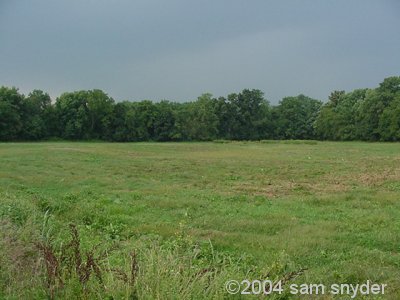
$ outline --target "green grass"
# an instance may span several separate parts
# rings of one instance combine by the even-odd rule
[[[388,284],[388,293],[383,298],[399,299],[400,293],[400,144],[381,143],[339,142],[263,141],[259,142],[190,143],[85,143],[63,142],[33,143],[0,143],[0,218],[11,222],[20,233],[22,244],[25,236],[35,235],[23,233],[27,227],[39,229],[46,211],[51,215],[51,232],[56,244],[68,236],[68,223],[78,224],[83,244],[87,247],[100,243],[111,245],[117,242],[123,251],[134,246],[144,237],[157,236],[163,239],[175,238],[182,228],[191,239],[200,243],[211,242],[216,251],[238,257],[246,254],[264,271],[285,253],[296,268],[308,268],[304,274],[295,280],[299,283],[362,283],[367,280]],[[245,279],[245,263],[235,279]]]

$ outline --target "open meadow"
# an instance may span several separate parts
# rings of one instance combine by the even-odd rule
[[[223,285],[226,279],[254,279],[273,271],[276,279],[291,271],[302,270],[290,281],[329,284],[374,282],[388,285],[382,299],[400,299],[400,143],[289,141],[233,142],[218,141],[199,143],[118,143],[74,142],[0,143],[0,216],[1,220],[0,263],[0,298],[49,297],[70,298],[81,292],[88,298],[160,298],[227,298]],[[87,267],[84,271],[77,264],[77,243]],[[52,268],[50,262],[52,253],[57,261]],[[64,247],[72,238],[76,246]],[[172,274],[167,270],[178,266],[179,270]],[[73,251],[71,255],[63,254],[64,248]],[[173,283],[184,286],[171,289]],[[280,298],[291,298],[285,292]],[[97,258],[89,259],[91,251]],[[208,284],[202,281],[206,275]]]

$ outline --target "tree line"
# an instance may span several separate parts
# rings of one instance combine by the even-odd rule
[[[202,94],[196,101],[181,103],[166,101],[154,102],[146,100],[138,102],[116,102],[104,92],[99,89],[64,93],[53,102],[48,94],[40,90],[35,90],[25,96],[14,87],[0,87],[0,141],[27,141],[57,138],[69,140],[99,140],[123,142],[142,141],[202,141],[219,139],[234,140],[289,139],[352,140],[381,141],[400,141],[400,77],[388,77],[376,89],[358,89],[350,92],[340,91],[332,92],[327,103],[302,95],[283,98],[278,105],[271,105],[260,90],[245,89],[238,93],[232,93],[225,97],[214,98],[211,94]]]

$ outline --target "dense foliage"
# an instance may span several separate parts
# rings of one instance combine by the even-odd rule
[[[196,101],[183,103],[164,101],[155,103],[150,101],[130,102],[126,101],[117,103],[101,90],[78,91],[63,93],[53,104],[48,94],[36,89],[27,96],[20,94],[16,88],[0,87],[0,141],[21,140],[38,140],[52,138],[59,138],[71,140],[142,141],[181,141],[225,139],[236,140],[289,139],[359,140],[382,141],[400,141],[400,77],[388,77],[376,89],[359,89],[351,92],[333,91],[326,103],[301,95],[294,97],[285,97],[275,106],[271,106],[260,90],[250,90],[246,89],[239,93],[233,93],[225,97],[213,98],[211,94],[203,94]]]

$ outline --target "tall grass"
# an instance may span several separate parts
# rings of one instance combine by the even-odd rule
[[[283,255],[277,262],[268,268],[258,265],[252,257],[244,255],[236,256],[230,253],[215,249],[211,241],[197,242],[183,228],[172,238],[164,239],[158,236],[144,235],[133,241],[106,242],[99,244],[84,243],[77,226],[71,223],[69,227],[69,238],[59,238],[52,228],[50,215],[47,211],[44,215],[42,224],[28,219],[21,223],[16,222],[4,216],[1,225],[0,255],[1,259],[0,298],[9,299],[162,299],[223,299],[231,296],[224,289],[226,281],[232,279],[263,279],[267,276],[272,280],[289,279],[295,268],[291,263],[287,256]]]

